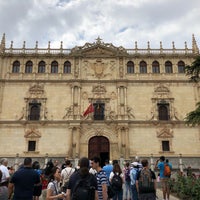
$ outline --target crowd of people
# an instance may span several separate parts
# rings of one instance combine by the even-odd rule
[[[8,168],[8,160],[4,158],[0,160],[0,200],[39,200],[39,198],[45,200],[106,200],[110,199],[117,200],[140,200],[156,200],[156,183],[157,181],[155,173],[149,168],[149,164],[147,159],[140,161],[137,157],[132,163],[126,162],[122,169],[117,159],[112,161],[106,160],[102,168],[100,157],[95,157],[90,160],[88,158],[84,157],[80,159],[77,167],[73,167],[71,161],[67,159],[61,166],[57,161],[53,162],[49,160],[44,169],[40,169],[40,163],[37,161],[32,162],[31,158],[27,157],[17,171],[14,172],[13,169]],[[155,162],[155,169],[159,170],[159,179],[162,185],[163,195],[163,200],[169,200],[170,194],[169,182],[172,165],[163,155]],[[166,171],[166,170],[168,170],[168,175]]]

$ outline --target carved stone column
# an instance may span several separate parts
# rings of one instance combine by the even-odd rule
[[[67,159],[68,157],[72,158],[73,156],[73,143],[74,145],[73,136],[73,127],[70,126],[69,129],[70,129],[70,133],[67,138],[68,142],[68,149],[66,155]]]
[[[117,129],[118,135],[118,146],[119,152],[119,156],[122,157],[122,143],[121,130],[120,128]]]
[[[76,129],[76,151],[75,149],[76,158],[78,158],[80,154],[80,129],[78,126]]]
[[[125,128],[125,158],[128,159],[129,159],[130,153],[130,151],[129,148],[130,150],[129,145],[130,147],[129,142],[129,128],[127,128],[129,127]]]

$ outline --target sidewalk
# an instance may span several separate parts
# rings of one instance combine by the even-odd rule
[[[158,188],[156,192],[157,194],[158,200],[163,200],[163,197],[162,190]],[[178,200],[180,199],[171,195],[170,196],[170,200]]]

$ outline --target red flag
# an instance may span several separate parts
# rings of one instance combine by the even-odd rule
[[[88,107],[83,114],[84,117],[90,113],[94,112],[94,108],[92,102]]]

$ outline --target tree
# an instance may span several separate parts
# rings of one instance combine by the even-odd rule
[[[199,77],[200,69],[200,56],[197,56],[195,60],[194,61],[190,67],[189,65],[185,67],[186,75],[191,77],[188,78],[193,82],[199,82],[200,80],[200,75]]]
[[[186,72],[186,75],[189,76],[190,81],[197,83],[200,81],[200,56],[197,56],[195,60],[194,61],[191,66],[186,66],[185,68]],[[196,125],[200,125],[200,103],[199,101],[196,105],[197,108],[193,111],[189,112],[186,116],[185,121],[186,119],[186,124],[194,126]]]

